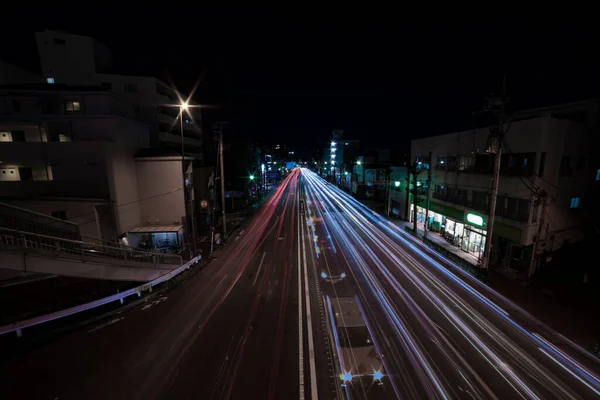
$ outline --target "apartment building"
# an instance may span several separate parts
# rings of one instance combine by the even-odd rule
[[[182,232],[186,213],[183,192],[183,173],[181,156],[177,154],[165,158],[141,151],[149,146],[149,127],[137,120],[135,106],[113,93],[98,87],[75,87],[55,83],[0,86],[0,201],[79,224],[82,235],[109,241],[113,241],[143,227],[153,226],[153,232]]]
[[[149,126],[151,146],[181,151],[182,135],[185,153],[200,161],[202,157],[202,122],[199,108],[190,108],[185,112],[182,120],[179,119],[180,110],[178,106],[184,101],[173,88],[156,78],[140,76],[122,75],[115,73],[112,60],[112,53],[108,48],[92,38],[84,36],[55,31],[36,32],[36,41],[41,64],[42,73],[49,84],[57,84],[98,86],[115,94],[134,105],[137,120]]]
[[[582,240],[586,222],[586,207],[590,198],[588,189],[592,184],[590,139],[596,128],[597,102],[587,102],[516,113],[505,138],[501,160],[501,173],[495,214],[496,220],[493,233],[491,259],[492,265],[503,265],[519,271],[528,271],[532,258],[532,244],[537,241],[539,252],[551,252],[566,243]],[[425,173],[419,175],[419,180],[426,180],[426,169],[432,168],[432,182],[428,189],[431,196],[429,226],[462,250],[481,259],[486,239],[486,230],[488,218],[494,155],[489,153],[489,127],[475,130],[441,135],[412,141],[412,152],[415,164]],[[425,194],[417,199],[418,219],[424,220]],[[410,216],[415,205],[411,199]]]

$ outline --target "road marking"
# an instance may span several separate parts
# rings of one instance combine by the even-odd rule
[[[307,329],[309,334],[308,338],[309,352],[309,367],[311,378],[311,398],[314,400],[318,399],[315,358],[314,341],[312,326],[312,320],[310,304],[308,280],[308,275],[306,259],[306,248],[304,234],[304,226],[302,223],[302,239],[303,261],[304,283],[304,288],[306,301],[307,317]]]
[[[143,311],[166,300],[167,298],[168,297],[164,296],[152,302],[145,305],[144,306],[141,310]]]
[[[266,255],[266,252],[264,252],[260,262],[258,270],[253,282],[252,286],[255,286],[257,279],[260,274],[261,269]]]
[[[99,325],[92,329],[87,332],[90,333],[103,328],[107,326],[109,326],[118,322],[123,319],[125,318],[123,317],[119,317],[121,318],[116,318],[109,321],[103,324]]]
[[[304,400],[305,396],[304,377],[304,358],[303,335],[303,310],[302,287],[302,278],[301,255],[301,249],[300,226],[301,222],[300,215],[298,215],[298,224],[297,228],[298,232],[298,251],[297,255],[298,275],[298,307],[299,339],[299,399]]]

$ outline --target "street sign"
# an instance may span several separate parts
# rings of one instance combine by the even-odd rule
[[[208,206],[208,202],[206,200],[202,200],[200,204],[201,208],[207,208]]]

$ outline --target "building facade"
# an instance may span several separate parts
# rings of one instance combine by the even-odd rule
[[[111,92],[94,87],[76,87],[57,84],[32,84],[0,87],[0,198],[2,202],[79,224],[82,236],[113,242],[144,226],[163,227],[156,232],[181,232],[185,223],[186,207],[183,194],[183,172],[181,156],[177,154],[167,160],[145,157],[139,154],[141,149],[149,147],[149,128],[135,119],[135,106]]]
[[[540,254],[558,249],[565,243],[582,240],[586,216],[584,208],[589,199],[588,188],[590,184],[588,144],[591,132],[589,123],[578,118],[576,111],[560,112],[555,108],[515,114],[503,144],[499,189],[495,213],[496,217],[492,241],[491,264],[505,266],[521,272],[529,271],[531,264],[539,261]],[[426,190],[431,193],[429,226],[456,246],[480,259],[483,255],[490,204],[491,183],[494,155],[489,153],[489,128],[459,132],[412,141],[412,153],[416,166],[424,171],[431,167],[432,175],[431,184],[417,200],[418,220],[424,220]],[[419,174],[418,183],[425,181],[427,173]],[[533,243],[537,245],[536,257],[532,257]],[[415,201],[411,200],[410,219]]]
[[[150,145],[180,151],[183,139],[185,152],[201,162],[202,156],[202,122],[199,108],[190,108],[185,112],[182,120],[179,119],[180,108],[178,106],[184,101],[173,88],[153,77],[114,74],[111,51],[93,38],[56,31],[45,31],[36,33],[37,46],[43,75],[47,83],[56,84],[98,86],[117,95],[132,104],[136,110],[135,119],[149,126],[150,134]]]

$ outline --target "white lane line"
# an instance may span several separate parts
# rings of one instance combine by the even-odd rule
[[[257,273],[253,281],[252,287],[253,286],[255,286],[257,279],[260,274],[261,269],[266,255],[266,252],[263,252],[263,255],[261,259]]]
[[[313,400],[317,400],[318,398],[316,375],[315,355],[314,344],[314,336],[312,328],[312,320],[310,303],[307,264],[306,249],[304,233],[304,224],[301,224],[302,236],[303,263],[304,281],[304,287],[306,303],[307,317],[307,329],[309,334],[308,338],[309,352],[309,363],[311,379],[311,397]]]
[[[298,224],[297,228],[298,234],[298,251],[297,255],[298,277],[298,317],[299,329],[298,334],[299,358],[299,400],[305,400],[304,368],[304,358],[303,335],[303,310],[302,287],[301,247],[300,230],[300,224],[301,222],[300,215],[298,215]]]

